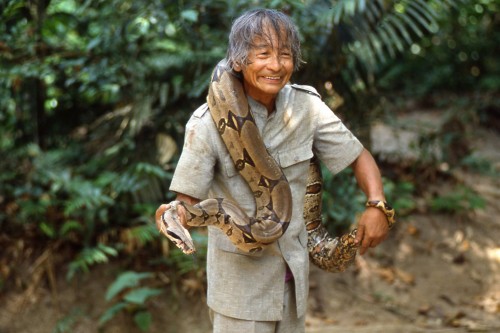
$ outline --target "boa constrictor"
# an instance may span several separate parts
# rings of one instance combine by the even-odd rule
[[[290,222],[292,209],[291,191],[285,176],[279,165],[268,152],[264,144],[249,107],[241,82],[222,60],[216,67],[212,75],[207,101],[213,120],[238,172],[248,184],[255,198],[256,206],[256,217],[249,217],[235,202],[220,198],[211,198],[194,205],[178,201],[170,202],[171,208],[163,214],[160,231],[172,241],[185,253],[190,254],[196,250],[189,233],[180,222],[177,210],[181,205],[186,213],[186,221],[189,226],[215,226],[221,229],[238,249],[247,252],[261,251],[264,247],[280,238],[285,232]],[[304,218],[308,235],[308,250],[311,261],[323,270],[333,272],[344,271],[354,260],[358,246],[354,241],[356,230],[337,238],[330,236],[321,222],[321,199],[322,181],[320,168],[315,158],[311,159],[304,209]]]

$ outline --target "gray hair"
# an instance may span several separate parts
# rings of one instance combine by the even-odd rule
[[[254,38],[259,37],[271,41],[270,36],[265,31],[264,26],[269,27],[272,33],[276,33],[279,44],[286,40],[287,46],[291,49],[294,66],[294,70],[297,70],[302,62],[301,56],[300,43],[298,32],[292,20],[285,14],[279,11],[270,9],[255,9],[244,13],[234,21],[229,36],[229,43],[226,57],[228,66],[234,69],[235,64],[244,67],[248,64],[248,58],[249,52],[254,45]],[[278,45],[279,50],[282,45]]]

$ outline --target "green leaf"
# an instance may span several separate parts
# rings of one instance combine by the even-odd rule
[[[401,17],[412,29],[419,37],[423,37],[423,33],[419,27],[415,24],[413,20],[412,20],[406,15],[400,15],[400,19]],[[420,21],[423,26],[427,28],[427,22],[416,12],[413,9],[409,8],[408,7],[407,12]]]
[[[152,316],[150,312],[148,311],[140,311],[134,315],[134,321],[141,331],[148,331],[152,321]]]
[[[388,19],[394,24],[401,34],[408,44],[409,45],[410,45],[414,42],[413,41],[410,35],[407,30],[405,25],[400,21],[402,15],[401,14],[397,16],[390,16]]]
[[[140,225],[137,226],[129,229],[130,231],[130,235],[133,239],[138,241],[141,245],[147,244],[147,243],[152,241],[158,237],[158,230],[157,230],[155,225],[147,220],[146,224]]]
[[[381,30],[384,30],[388,32],[388,33],[391,37],[393,42],[396,46],[399,51],[403,53],[404,49],[403,43],[401,39],[392,25],[392,23],[387,20],[380,27]]]
[[[148,298],[154,296],[158,295],[164,291],[161,289],[156,288],[142,287],[144,288],[140,288],[132,290],[124,296],[124,300],[130,303],[141,305],[143,305]]]
[[[111,319],[119,312],[125,308],[128,304],[125,302],[119,302],[106,310],[103,314],[99,319],[99,325],[101,326],[105,323]]]
[[[391,58],[394,58],[396,55],[396,51],[395,51],[393,46],[393,42],[388,36],[385,30],[379,27],[377,30],[377,32],[380,38],[383,42],[383,44],[387,49]]]
[[[69,232],[74,231],[81,231],[83,228],[80,222],[79,222],[75,220],[67,220],[62,226],[59,231],[60,235],[63,236],[67,235]]]
[[[49,238],[53,238],[54,237],[56,233],[53,226],[50,225],[45,222],[43,222],[40,224],[40,228],[44,234],[48,236]]]
[[[119,275],[113,283],[111,284],[106,293],[105,298],[108,301],[114,297],[119,293],[126,289],[138,286],[141,280],[153,276],[153,273],[139,273],[131,271],[127,271]]]
[[[181,17],[186,20],[188,21],[195,22],[198,20],[198,12],[194,10],[185,10],[181,12]]]
[[[67,276],[68,280],[72,278],[76,272],[81,271],[86,272],[89,270],[89,266],[98,263],[104,263],[108,261],[108,256],[115,256],[118,254],[117,250],[111,247],[107,246],[103,244],[100,244],[95,247],[89,248],[85,248],[77,255],[76,259],[69,264],[69,268]]]
[[[334,12],[333,10],[334,16],[334,23],[337,24],[339,23],[341,18],[343,9],[342,2],[339,2],[334,8]]]

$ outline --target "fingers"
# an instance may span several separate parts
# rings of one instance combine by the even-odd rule
[[[359,225],[358,228],[356,235],[355,242],[357,244],[361,244],[361,243],[363,240],[365,232],[365,226],[363,225]]]
[[[156,211],[155,216],[155,220],[158,230],[161,230],[162,222],[162,217],[163,213],[171,208],[171,204],[161,204]],[[191,227],[187,224],[186,219],[186,212],[185,208],[181,205],[177,205],[177,216],[178,216],[183,227],[187,229]]]
[[[366,252],[369,247],[374,248],[383,241],[371,236],[366,232],[366,228],[365,225],[361,224],[358,226],[358,230],[356,234],[355,242],[356,244],[360,244],[359,251],[360,255],[362,255]]]
[[[181,205],[179,205],[177,209],[178,209],[178,215],[181,223],[184,228],[189,229],[189,227],[186,221],[186,212],[185,208]]]
[[[362,224],[361,223],[358,227],[358,230],[356,234],[355,243],[360,245],[359,251],[360,255],[363,255],[366,251],[369,246],[369,242],[365,239],[365,235],[366,227]]]

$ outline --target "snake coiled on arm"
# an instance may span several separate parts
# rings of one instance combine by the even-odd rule
[[[237,170],[249,186],[254,196],[256,205],[256,216],[249,217],[236,202],[221,198],[210,198],[193,205],[178,201],[170,202],[171,208],[162,215],[160,231],[171,240],[186,254],[194,252],[195,248],[189,233],[180,222],[177,210],[179,205],[183,207],[186,213],[186,223],[190,226],[215,226],[222,230],[237,248],[246,252],[257,252],[262,250],[264,246],[278,240],[285,232],[290,222],[292,209],[292,200],[291,191],[285,176],[279,165],[267,151],[249,107],[242,84],[223,60],[216,66],[211,79],[207,101],[212,118]],[[304,218],[308,235],[308,250],[311,261],[323,270],[337,272],[345,270],[354,260],[358,247],[354,241],[356,230],[337,238],[330,236],[321,222],[321,201],[322,179],[318,162],[314,157],[311,163],[304,207]]]

